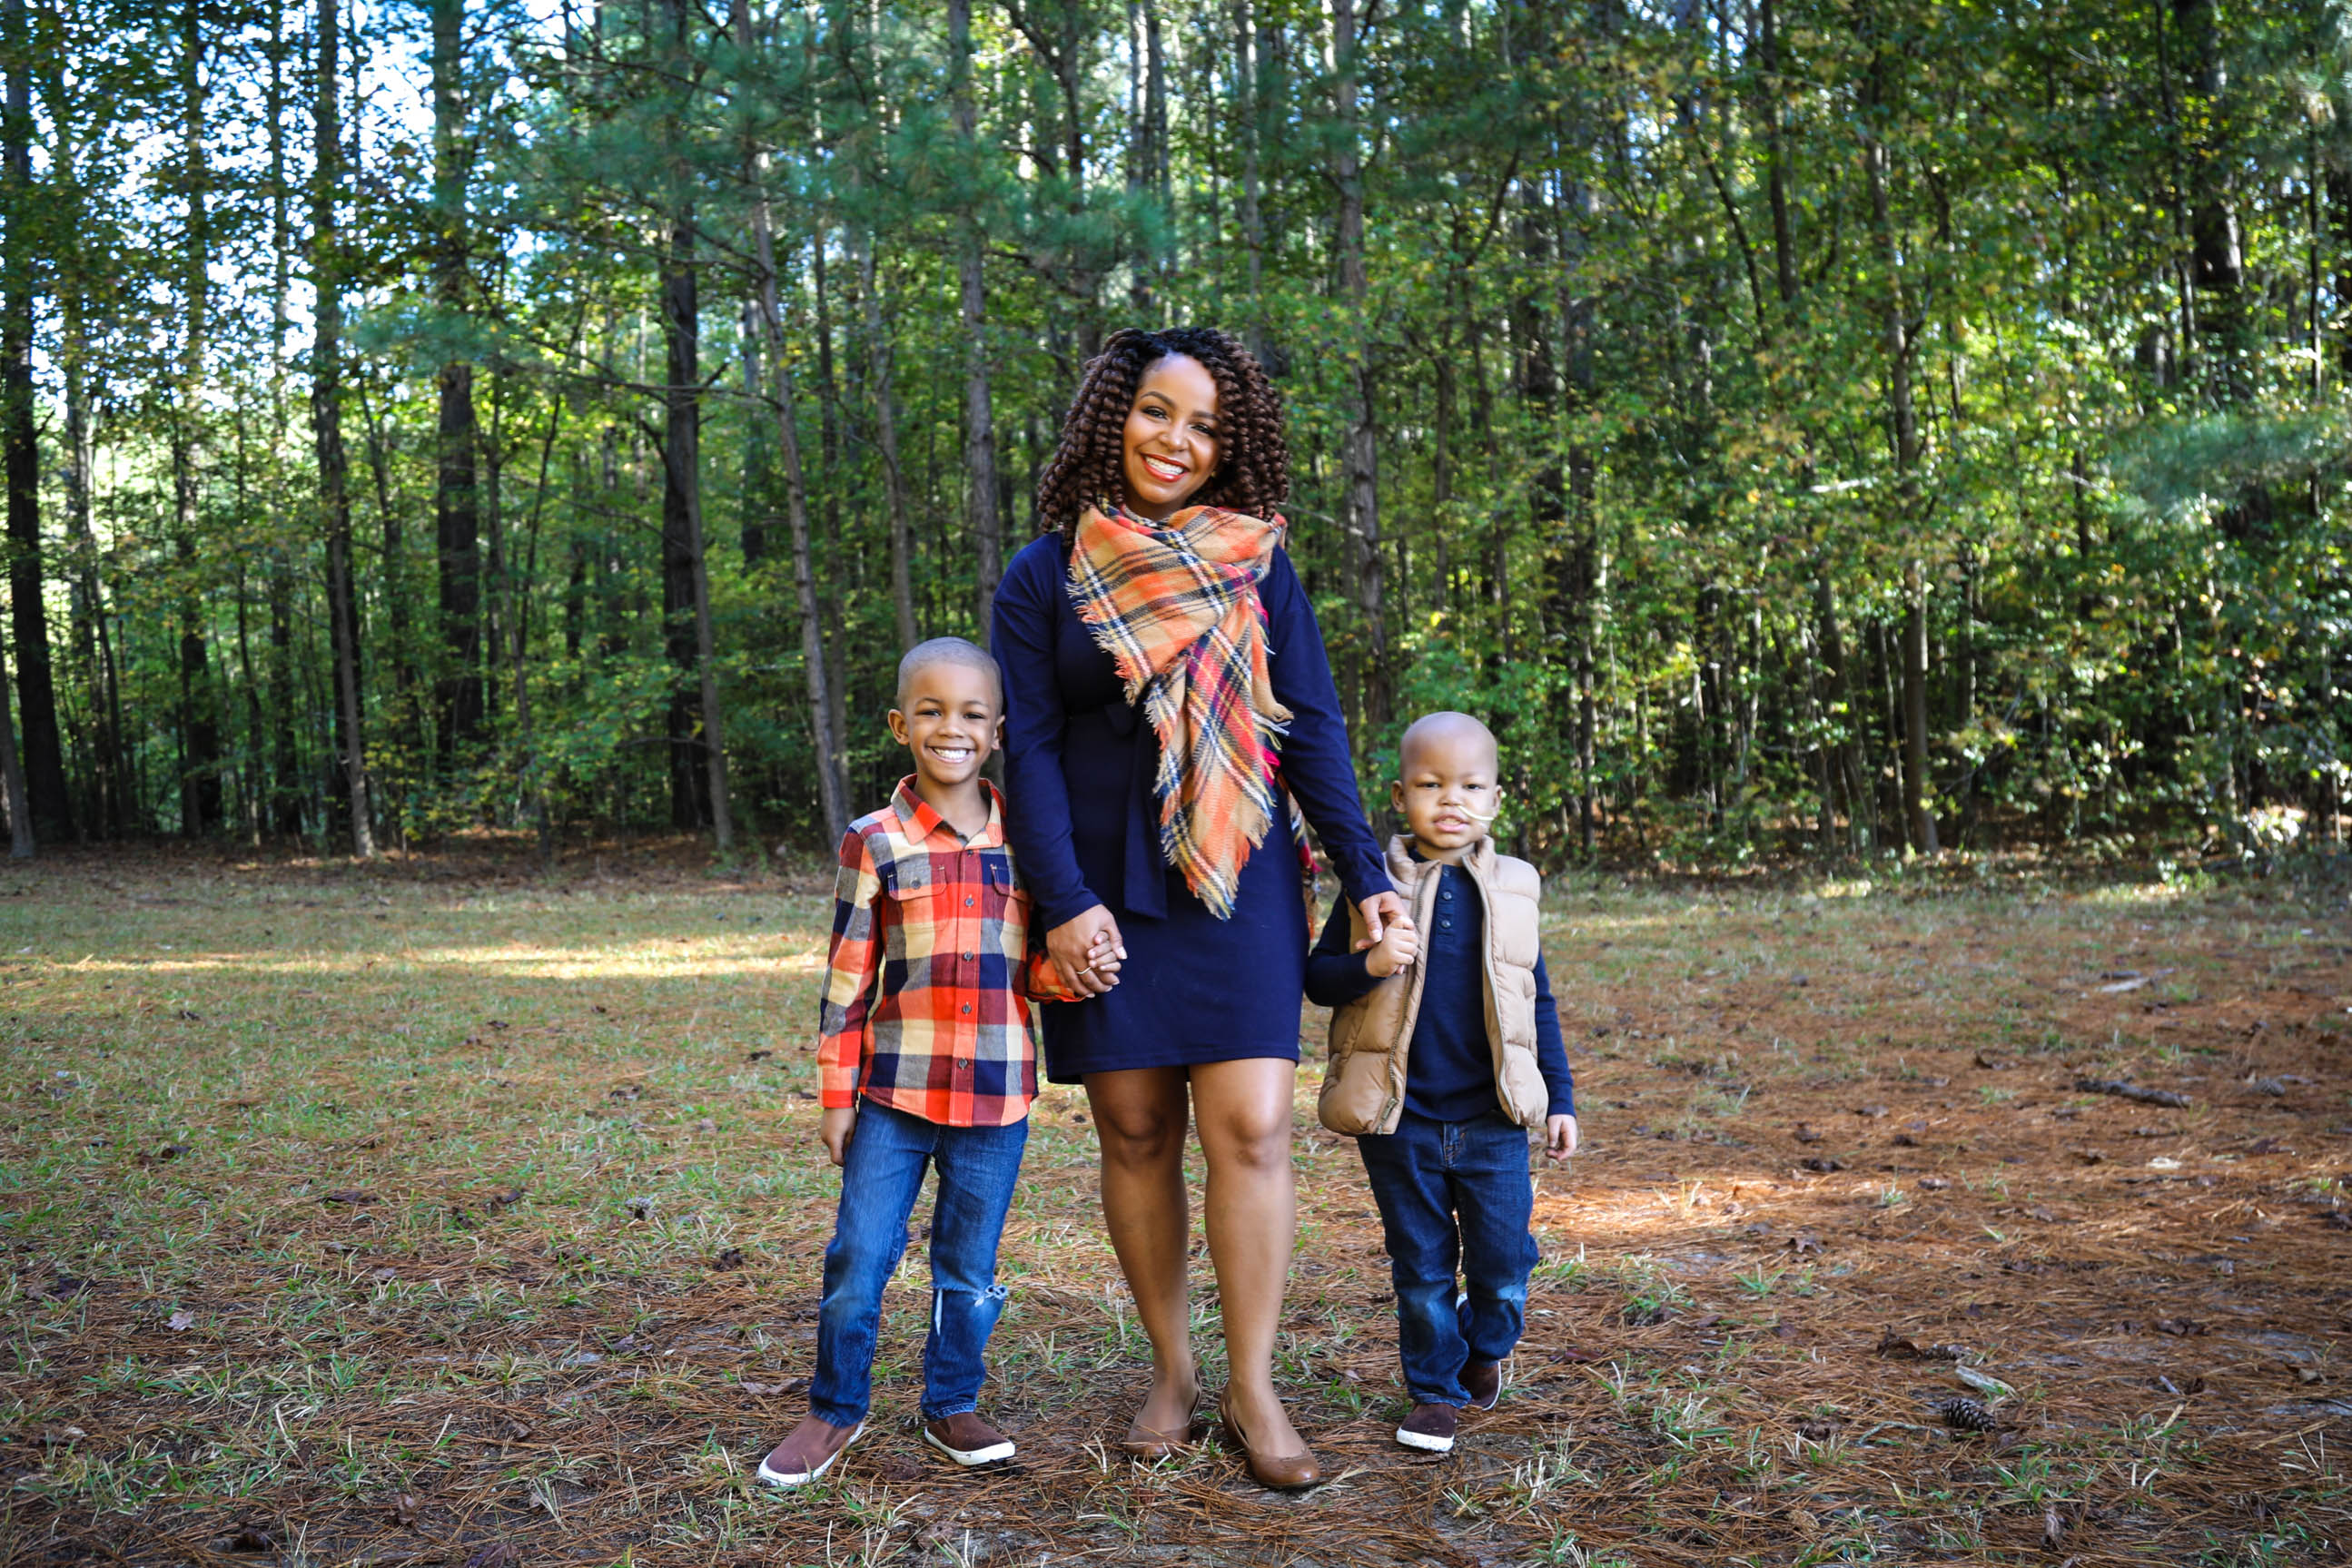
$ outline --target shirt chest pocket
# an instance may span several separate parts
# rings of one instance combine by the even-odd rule
[[[1019,951],[1024,942],[1023,917],[1024,911],[1016,895],[1013,873],[1009,855],[1001,851],[983,852],[979,881],[980,912],[986,919],[1004,924],[1007,951]]]
[[[926,856],[898,861],[877,870],[884,895],[898,905],[901,928],[915,926],[929,928],[950,913],[937,902],[944,888]]]

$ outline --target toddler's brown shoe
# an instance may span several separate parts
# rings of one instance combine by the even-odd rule
[[[1499,1397],[1501,1377],[1499,1363],[1474,1361],[1466,1364],[1460,1374],[1460,1381],[1470,1396],[1469,1407],[1484,1411],[1494,1408]]]
[[[1458,1413],[1454,1406],[1444,1404],[1419,1403],[1395,1431],[1395,1439],[1402,1446],[1423,1451],[1441,1453],[1450,1451],[1454,1445],[1458,1423]]]

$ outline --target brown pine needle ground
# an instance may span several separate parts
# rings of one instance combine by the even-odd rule
[[[1105,1453],[1143,1389],[1146,1351],[1101,1231],[1083,1098],[1057,1089],[1042,1100],[1003,1266],[1013,1290],[983,1404],[1023,1446],[1012,1467],[959,1474],[914,1436],[926,1273],[918,1246],[888,1303],[873,1429],[819,1487],[769,1495],[749,1470],[802,1410],[835,1181],[816,1146],[810,1020],[828,908],[819,889],[645,872],[545,882],[427,862],[381,868],[65,857],[0,873],[0,946],[10,1107],[0,1138],[8,1246],[0,1381],[0,1559],[12,1563],[1169,1563],[1321,1564],[2300,1563],[2341,1561],[2351,1525],[2352,1369],[2342,1348],[2352,1290],[2352,934],[2342,906],[2269,886],[2070,888],[2019,873],[1728,892],[1559,882],[1546,941],[1576,1061],[1587,1153],[1538,1182],[1542,1262],[1503,1403],[1443,1458],[1392,1445],[1402,1402],[1378,1227],[1353,1149],[1313,1127],[1314,1061],[1299,1081],[1301,1233],[1280,1375],[1334,1482],[1295,1499],[1258,1491],[1215,1444],[1152,1469]],[[1953,1433],[1937,1405],[1963,1395],[1990,1409],[1999,1431]],[[2179,1109],[2076,1088],[2084,1078],[2187,1094]],[[1201,1321],[1212,1385],[1222,1379],[1204,1259]]]

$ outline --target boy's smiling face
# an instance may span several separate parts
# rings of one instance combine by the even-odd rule
[[[941,659],[926,663],[909,674],[899,706],[887,716],[894,737],[911,750],[919,782],[940,789],[957,789],[971,784],[999,741],[1001,706],[994,673],[966,663]]]
[[[1483,724],[1462,714],[1432,715],[1409,728],[1401,745],[1400,778],[1391,784],[1391,805],[1404,815],[1410,833],[1423,858],[1455,863],[1485,833],[1498,810],[1498,757],[1496,740]]]

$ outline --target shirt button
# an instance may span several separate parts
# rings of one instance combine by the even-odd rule
[[[1451,901],[1454,897],[1454,892],[1450,889],[1445,889],[1441,891],[1440,896],[1443,900]]]
[[[969,962],[973,960],[974,955],[972,952],[967,951],[962,953],[961,956],[964,961]]]
[[[973,905],[975,900],[971,896],[967,896],[964,902],[965,907],[970,907]]]
[[[1450,917],[1441,919],[1440,924],[1441,927],[1451,929],[1453,923]]]
[[[969,1015],[972,1009],[971,1004],[964,1004],[961,1009],[963,1014]]]

